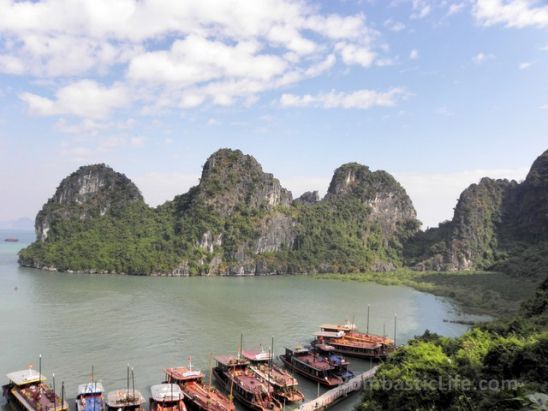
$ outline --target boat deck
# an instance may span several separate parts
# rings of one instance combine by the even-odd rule
[[[220,393],[213,387],[206,386],[195,381],[191,381],[183,385],[183,392],[192,401],[199,404],[201,407],[206,408],[211,411],[233,411],[235,407],[232,401],[231,401]]]
[[[30,411],[38,410],[51,411],[59,411],[68,409],[68,404],[62,401],[60,397],[53,392],[46,384],[37,384],[22,388],[17,386],[10,391],[23,407]]]
[[[231,374],[236,382],[244,389],[249,392],[254,393],[265,392],[271,392],[273,387],[270,387],[261,382],[255,375],[249,373],[243,372],[235,372]]]
[[[296,361],[299,361],[319,371],[327,371],[333,369],[333,366],[329,362],[329,361],[324,358],[317,356],[313,354],[307,354],[303,355],[299,355],[294,357]]]

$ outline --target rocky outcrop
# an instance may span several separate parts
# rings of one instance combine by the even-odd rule
[[[457,271],[488,267],[496,261],[500,238],[500,228],[503,221],[504,211],[513,190],[517,184],[513,181],[484,178],[477,184],[473,184],[463,191],[456,205],[452,221],[414,238],[413,242],[424,243],[420,251],[422,255],[418,258],[417,268],[441,271]]]
[[[348,197],[358,198],[371,209],[368,217],[370,221],[380,225],[381,231],[386,238],[390,238],[398,234],[403,226],[413,232],[418,231],[418,223],[416,219],[416,213],[411,200],[402,186],[388,173],[384,171],[372,171],[366,166],[355,163],[349,163],[343,165],[336,170],[330,184],[326,197],[326,201]]]
[[[534,161],[525,181],[519,184],[513,181],[484,178],[477,184],[473,184],[463,191],[458,201],[452,220],[426,232],[417,234],[408,244],[406,255],[408,264],[423,270],[453,271],[479,269],[494,269],[519,273],[532,272],[538,274],[542,269],[544,257],[548,251],[548,212],[548,150]]]
[[[292,195],[290,191],[282,187],[278,179],[274,178],[272,174],[264,173],[259,163],[251,156],[245,155],[239,150],[221,149],[209,157],[204,166],[196,195],[206,204],[225,216],[231,214],[235,208],[243,206],[258,210],[271,210],[278,206],[289,206],[292,201]]]
[[[300,204],[309,205],[318,203],[320,200],[319,192],[317,191],[308,191],[304,193],[300,196],[300,197],[294,200],[295,204]]]
[[[40,241],[47,241],[51,227],[57,221],[63,221],[73,219],[86,220],[103,216],[108,213],[115,213],[131,203],[139,202],[143,203],[143,198],[137,187],[124,175],[103,164],[98,164],[81,167],[63,180],[57,189],[54,195],[43,207],[37,216],[35,224],[37,236]]]

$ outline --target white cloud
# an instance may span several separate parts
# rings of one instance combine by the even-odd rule
[[[518,67],[521,70],[526,70],[530,68],[534,63],[535,62],[523,62],[519,64]]]
[[[414,19],[421,19],[429,15],[431,11],[431,6],[427,0],[412,0],[413,13],[411,14],[411,18]]]
[[[419,53],[417,49],[412,49],[409,55],[409,59],[413,60],[417,60],[419,57]]]
[[[173,108],[189,109],[208,103],[225,106],[240,102],[248,106],[254,104],[263,92],[284,87],[326,72],[337,63],[367,67],[385,65],[391,61],[384,43],[377,42],[380,33],[368,26],[364,13],[348,15],[321,12],[319,7],[309,1],[269,0],[258,2],[243,0],[201,0],[197,2],[182,2],[159,0],[81,0],[77,1],[57,0],[28,1],[0,0],[0,73],[59,79],[49,84],[77,83],[80,78],[95,78],[97,82],[113,79],[132,91],[132,102],[143,105],[141,113],[161,113]],[[61,95],[71,89],[70,85],[56,91],[57,99],[47,98],[43,92],[23,93],[21,97],[28,103],[32,112],[43,115],[73,115],[84,117],[81,109],[63,103]],[[115,103],[101,109],[94,105],[85,116],[90,119],[106,116],[119,105]],[[390,29],[399,30],[402,24],[393,23]],[[96,88],[110,89],[95,83]]]
[[[328,93],[321,93],[313,96],[309,94],[301,96],[290,94],[283,94],[280,99],[280,103],[282,107],[310,107],[333,108],[356,109],[368,109],[374,107],[391,107],[396,105],[398,101],[405,98],[407,94],[402,88],[395,88],[385,92],[380,92],[372,90],[360,90],[348,93],[332,91]]]
[[[369,48],[365,46],[361,46],[349,43],[342,42],[337,44],[336,49],[340,54],[343,61],[347,64],[356,64],[360,65],[364,67],[369,67],[374,62],[376,55]]]
[[[130,103],[130,99],[127,89],[122,85],[114,85],[110,88],[105,87],[91,80],[81,80],[59,89],[56,93],[55,99],[51,99],[27,92],[20,94],[20,99],[27,103],[29,111],[33,114],[44,116],[71,115],[78,117],[92,119],[99,119],[107,117],[112,111],[126,106]]]
[[[462,191],[471,184],[476,183],[483,177],[515,179],[519,181],[525,178],[529,168],[518,168],[514,169],[486,169],[471,170],[449,173],[394,173],[396,178],[406,190],[413,202],[417,211],[419,220],[423,222],[423,227],[433,227],[445,220],[452,218],[453,210]]]
[[[129,64],[128,75],[130,79],[137,82],[164,83],[184,86],[221,78],[246,78],[267,81],[284,72],[287,64],[282,58],[269,54],[258,54],[260,46],[254,42],[241,42],[234,46],[230,46],[218,41],[211,41],[200,36],[191,35],[182,40],[175,41],[169,51],[160,51],[144,53],[133,58]]]
[[[477,21],[486,26],[490,26],[500,24],[510,27],[521,28],[530,26],[539,28],[548,27],[548,7],[545,3],[534,0],[477,0],[473,9],[473,14]]]
[[[545,110],[548,111],[548,104],[544,104],[546,105],[543,105],[539,107],[541,110]]]
[[[496,58],[494,54],[484,53],[485,52],[481,52],[472,58],[474,59],[472,59],[475,64],[480,65],[490,60],[492,60]]]
[[[399,32],[405,29],[406,25],[402,22],[391,19],[387,19],[386,21],[385,19],[384,26],[389,30],[395,32]]]

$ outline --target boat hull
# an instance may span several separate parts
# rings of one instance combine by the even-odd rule
[[[368,359],[383,360],[388,357],[388,353],[378,353],[366,351],[358,351],[341,346],[336,345],[332,343],[329,344],[335,348],[334,352],[350,357],[364,359]]]

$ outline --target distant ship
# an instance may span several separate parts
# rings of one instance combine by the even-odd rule
[[[7,242],[18,242],[19,240],[18,238],[12,237],[7,237],[9,238],[5,238],[4,241]]]

